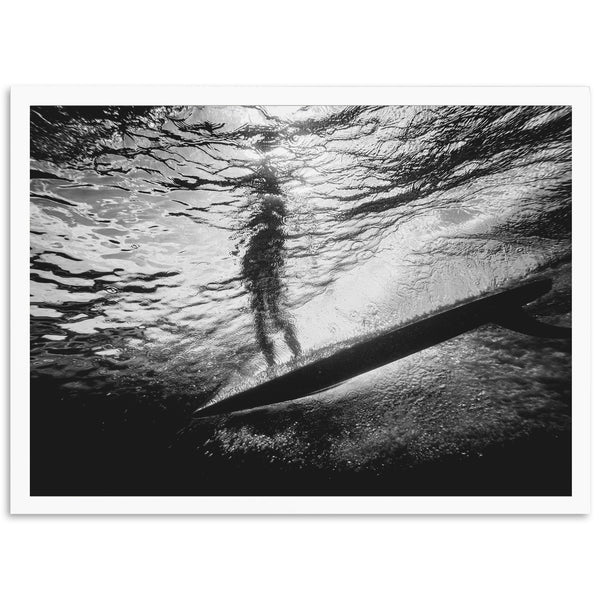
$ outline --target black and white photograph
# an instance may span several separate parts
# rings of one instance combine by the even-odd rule
[[[600,216],[595,199],[600,109],[597,20],[590,2],[361,2],[102,2],[24,0],[4,6],[3,61],[5,118],[0,120],[0,177],[5,184],[5,276],[2,381],[5,387],[4,508],[0,526],[1,596],[14,600],[224,599],[591,600],[598,598],[597,551],[600,534],[600,496],[594,493],[600,454],[597,402],[599,321],[597,314]]]
[[[31,105],[30,116],[30,490],[32,496],[568,496],[572,495],[571,417],[572,107],[563,105],[348,105]]]

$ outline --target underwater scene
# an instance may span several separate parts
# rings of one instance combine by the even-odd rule
[[[571,107],[567,106],[33,106],[30,113],[31,495],[571,495],[571,342],[567,330],[571,324]],[[516,307],[503,293],[534,282],[547,282],[547,289]]]

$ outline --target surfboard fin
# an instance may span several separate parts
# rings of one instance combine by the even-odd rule
[[[526,313],[522,306],[515,306],[496,318],[494,318],[492,322],[510,330],[529,335],[546,338],[553,338],[566,339],[571,337],[572,328],[551,325],[539,321]]]

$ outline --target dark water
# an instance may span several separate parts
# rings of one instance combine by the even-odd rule
[[[534,276],[552,277],[554,289],[530,310],[552,324],[570,325],[571,195],[571,116],[569,107],[36,107],[31,111],[31,267],[32,493],[296,493],[566,494],[570,492],[570,342],[531,338],[489,326],[364,375],[336,389],[292,403],[190,423],[193,411],[211,397],[275,374],[335,346],[451,304]]]

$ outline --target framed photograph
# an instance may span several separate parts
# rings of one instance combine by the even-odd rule
[[[590,118],[588,88],[118,87],[13,87],[11,97],[11,513],[253,514],[586,513],[590,498]]]

